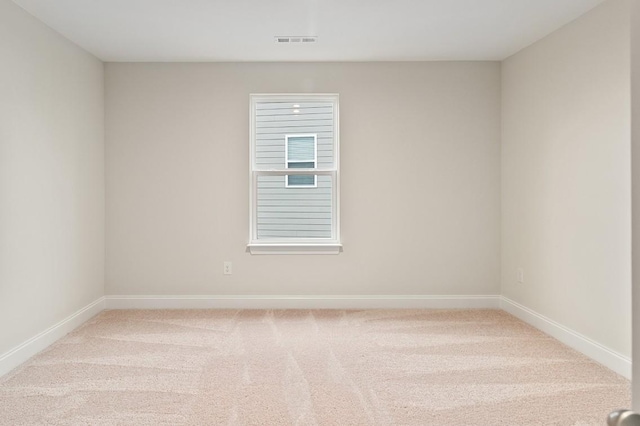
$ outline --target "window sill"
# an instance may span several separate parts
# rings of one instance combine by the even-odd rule
[[[282,243],[251,243],[246,246],[252,255],[307,255],[311,254],[322,255],[338,255],[342,250],[342,244],[338,243],[318,244],[302,243],[298,244]]]

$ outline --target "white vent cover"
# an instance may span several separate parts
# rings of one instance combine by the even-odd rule
[[[283,44],[290,43],[288,44],[299,43],[315,43],[317,40],[317,36],[275,36],[275,42],[279,44]]]

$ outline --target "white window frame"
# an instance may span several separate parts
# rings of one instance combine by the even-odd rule
[[[289,163],[301,163],[314,162],[314,169],[317,168],[317,134],[290,134],[285,136],[285,164],[284,162],[285,169],[289,169]],[[288,147],[290,138],[301,138],[304,137],[313,137],[314,149],[314,156],[312,160],[298,161],[300,160],[289,161],[288,156],[289,151]],[[317,175],[314,175],[314,183],[311,185],[290,185],[288,179],[290,175],[285,175],[285,188],[298,188],[302,189],[307,188],[317,188]]]
[[[339,94],[250,94],[250,154],[249,177],[250,187],[249,210],[249,242],[247,246],[250,254],[337,254],[341,252],[342,246],[340,236],[340,189]],[[333,106],[333,133],[334,137],[333,162],[333,168],[319,168],[317,161],[317,139],[316,142],[316,169],[287,169],[286,157],[288,156],[285,145],[285,163],[283,169],[276,169],[262,168],[257,165],[255,153],[256,147],[256,105],[261,102],[289,102],[293,105],[303,102],[331,102]],[[268,176],[307,175],[312,173],[316,176],[332,176],[332,225],[330,238],[283,238],[257,239],[257,185],[259,176]]]

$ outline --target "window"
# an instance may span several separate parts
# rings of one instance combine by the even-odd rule
[[[250,153],[250,235],[248,247],[252,254],[337,254],[340,250],[339,205],[339,132],[338,95],[311,94],[293,95],[251,95]]]
[[[311,135],[285,135],[285,168],[304,168],[315,169],[317,161],[317,134]],[[317,188],[317,175],[287,175],[285,178],[285,187],[290,188]]]

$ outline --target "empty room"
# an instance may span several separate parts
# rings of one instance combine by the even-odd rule
[[[640,189],[640,106],[640,0],[350,0],[109,0],[0,0],[0,425],[640,425],[640,371],[640,310],[639,276],[631,268],[640,264]]]

